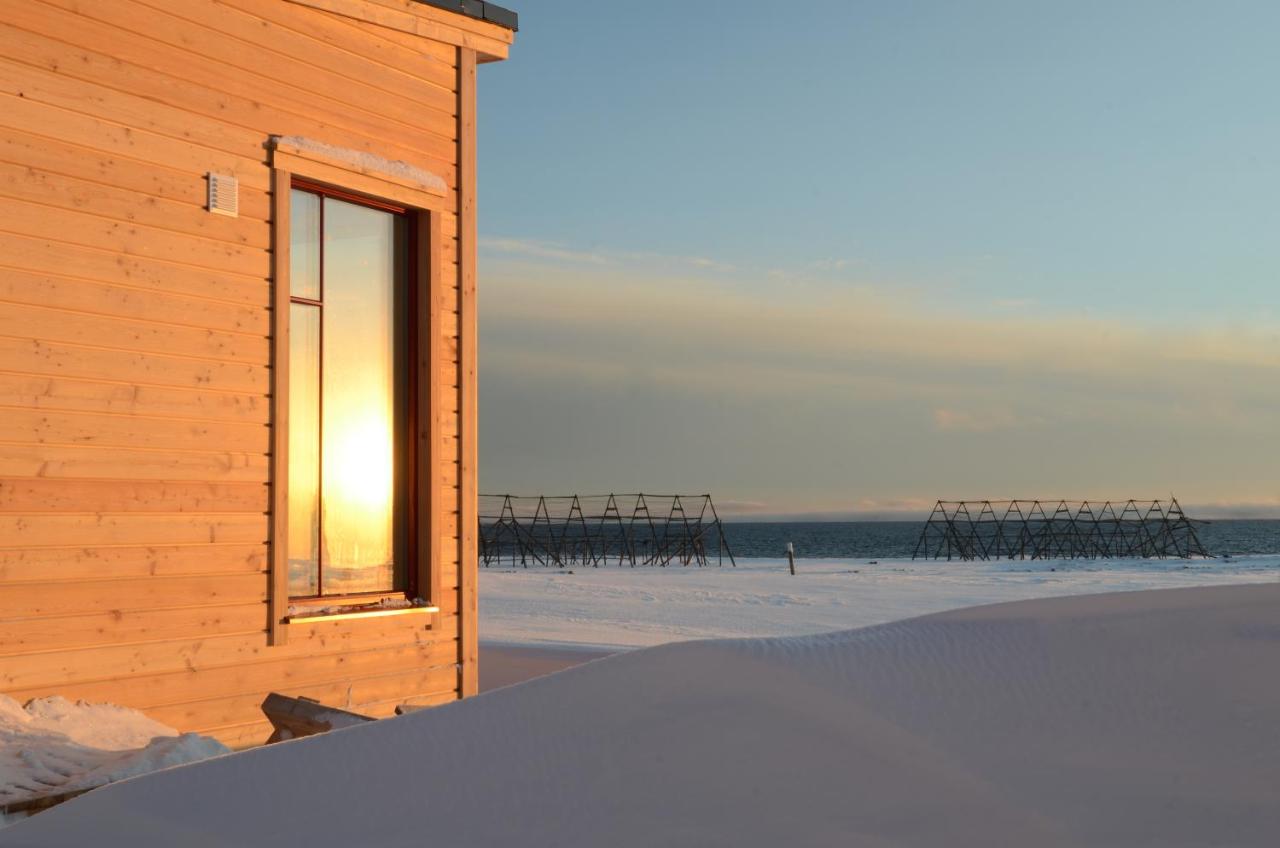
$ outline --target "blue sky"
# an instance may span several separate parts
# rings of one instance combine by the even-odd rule
[[[547,491],[692,488],[764,513],[888,511],[945,496],[1178,496],[1213,505],[1274,504],[1280,496],[1267,436],[1280,422],[1280,402],[1271,398],[1279,357],[1280,118],[1274,108],[1280,5],[1269,3],[529,3],[519,6],[521,31],[509,62],[480,69],[482,478],[485,490]]]

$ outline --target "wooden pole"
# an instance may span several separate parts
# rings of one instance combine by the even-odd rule
[[[787,544],[787,554],[789,562],[790,574],[794,577],[796,573],[795,566],[794,548],[793,543],[789,542]]]

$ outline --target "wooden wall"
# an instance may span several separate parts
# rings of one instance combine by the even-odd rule
[[[271,688],[385,716],[400,702],[439,703],[474,687],[474,533],[458,534],[458,508],[474,498],[474,417],[460,429],[458,410],[474,408],[474,300],[457,296],[474,288],[473,122],[475,44],[490,50],[509,32],[401,0],[0,0],[0,692],[20,700],[52,694],[127,704],[183,730],[206,731],[232,745],[257,744],[268,735],[257,705]],[[442,613],[432,628],[419,615],[291,626],[287,645],[267,647],[270,411],[270,134],[299,135],[416,164],[446,179],[444,324],[444,429],[450,449],[436,469],[446,488]],[[207,171],[231,173],[240,179],[240,218],[213,215],[204,209]],[[460,336],[465,377],[459,385]]]

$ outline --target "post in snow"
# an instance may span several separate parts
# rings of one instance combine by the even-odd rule
[[[795,568],[794,544],[788,541],[786,550],[789,562],[790,574],[794,577],[796,573]]]

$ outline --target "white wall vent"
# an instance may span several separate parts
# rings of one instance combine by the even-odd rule
[[[208,190],[208,210],[213,213],[234,217],[238,217],[238,180],[233,176],[211,172],[207,174]]]

